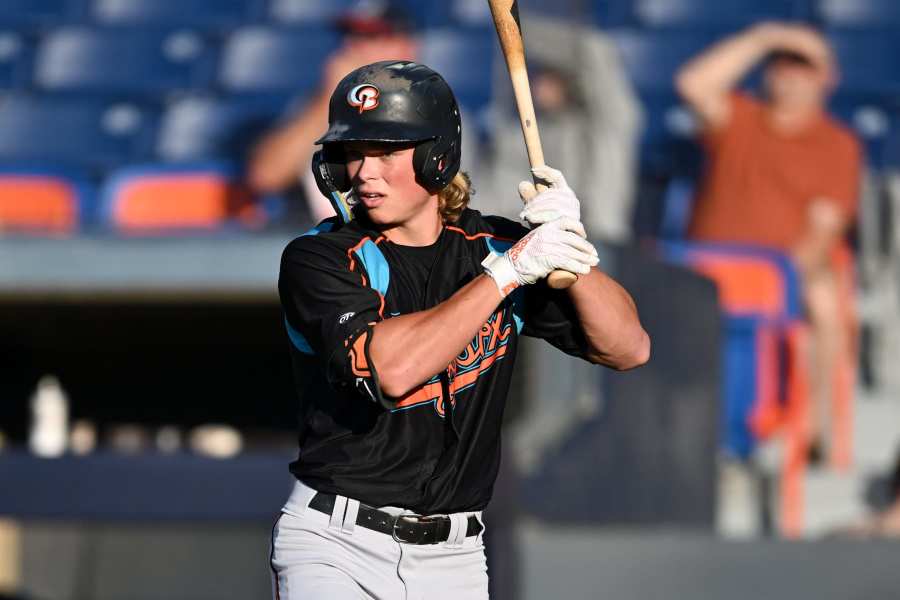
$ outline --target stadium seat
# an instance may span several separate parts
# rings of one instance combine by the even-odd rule
[[[528,3],[536,5],[535,12],[542,13],[552,10],[551,14],[556,13],[562,17],[576,18],[585,22],[592,18],[595,25],[602,28],[635,26],[633,11],[632,0],[594,0],[568,5],[564,3],[546,3],[541,0],[528,0]],[[584,16],[584,10],[592,10],[590,17]]]
[[[253,26],[235,31],[227,41],[224,48],[219,77],[221,87],[230,93],[253,94],[264,94],[279,93],[285,95],[307,92],[313,89],[319,81],[323,62],[330,52],[337,47],[338,37],[335,32],[318,29],[277,29]]]
[[[644,108],[645,119],[643,135],[641,141],[641,167],[645,174],[650,175],[668,177],[674,175],[693,175],[697,173],[702,162],[701,150],[696,138],[698,124],[694,115],[678,98],[673,92],[657,94],[641,94],[641,101]]]
[[[610,35],[618,50],[624,66],[631,80],[639,92],[646,94],[672,94],[674,87],[673,79],[676,72],[684,63],[709,46],[714,38],[710,35],[676,31],[643,31],[631,29],[610,30]]]
[[[33,59],[33,46],[25,37],[14,31],[0,31],[0,89],[12,89],[24,87],[29,81],[31,63]]]
[[[689,267],[713,280],[718,288],[723,315],[722,363],[723,367],[722,444],[727,453],[744,461],[751,456],[758,441],[768,438],[780,431],[785,432],[781,479],[781,525],[785,534],[794,537],[802,530],[803,485],[809,442],[807,430],[810,395],[808,364],[808,327],[802,319],[799,277],[790,260],[779,252],[750,246],[704,243],[665,243],[660,245],[661,252],[669,261]]]
[[[89,205],[93,190],[84,178],[53,169],[36,169],[0,169],[0,232],[52,234],[68,234],[76,229]]]
[[[732,30],[752,24],[762,20],[795,20],[805,16],[800,0],[634,0],[632,4],[636,21],[646,28],[671,28],[701,30]]]
[[[82,0],[1,0],[0,5],[0,27],[7,28],[28,29],[35,29],[53,26],[68,22],[80,16]]]
[[[430,30],[451,27],[474,28],[489,26],[493,27],[493,23],[488,3],[483,0],[448,0],[444,2],[423,2],[416,0],[402,0],[397,3],[410,15],[419,26]],[[527,10],[520,1],[520,10]]]
[[[234,171],[213,165],[173,166],[149,165],[128,167],[112,174],[103,187],[101,201],[101,219],[114,230],[126,234],[157,234],[171,232],[218,230],[233,224],[254,227],[262,225],[265,217],[260,206],[254,202],[250,193],[240,183]]]
[[[900,114],[893,113],[891,117],[893,126],[883,146],[884,150],[882,157],[881,166],[885,167],[890,172],[890,176],[895,179],[900,172],[900,122]]]
[[[444,29],[429,31],[422,40],[422,62],[443,75],[453,90],[460,104],[474,114],[489,104],[491,93],[492,67],[495,60],[499,60],[499,46],[493,29],[481,28],[479,29]]]
[[[21,95],[6,96],[0,103],[0,164],[17,165],[38,163],[78,167],[94,170],[101,170],[137,159],[146,150],[154,120],[152,110],[133,104]]]
[[[217,30],[239,26],[260,15],[261,0],[92,0],[91,15],[94,21],[106,25],[185,27],[195,27],[207,30]]]
[[[245,100],[238,98],[217,98],[210,96],[194,96],[177,100],[168,107],[162,118],[155,153],[159,160],[180,162],[213,159],[241,161],[252,144],[273,122],[280,115],[286,111],[288,104],[280,97]]]
[[[831,113],[846,126],[852,129],[864,144],[866,164],[876,169],[882,168],[888,159],[890,141],[898,127],[896,111],[890,106],[892,101],[869,96],[856,97],[852,95],[839,93],[831,100],[829,108]]]
[[[817,0],[816,17],[824,26],[836,28],[866,28],[873,29],[897,27],[900,23],[900,4],[895,0]]]
[[[355,4],[355,0],[337,0],[321,1],[299,0],[272,0],[268,12],[269,19],[275,23],[282,25],[330,25],[341,15]]]
[[[894,31],[831,31],[828,37],[836,54],[840,69],[840,92],[850,94],[868,93],[888,96],[900,92],[900,43]]]
[[[686,238],[693,208],[695,188],[693,179],[685,177],[674,177],[668,183],[663,198],[662,212],[659,227],[659,237],[664,240],[671,241],[682,241]]]
[[[197,34],[183,30],[170,32],[150,31],[98,30],[80,27],[70,27],[58,30],[48,35],[39,46],[36,61],[35,82],[38,87],[47,91],[115,95],[163,95],[208,84],[212,71],[212,54],[203,39]]]

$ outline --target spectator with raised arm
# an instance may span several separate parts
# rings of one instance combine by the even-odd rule
[[[836,258],[844,248],[843,239],[856,214],[862,155],[856,138],[826,113],[826,101],[838,80],[832,52],[824,38],[811,27],[765,22],[719,42],[684,66],[675,78],[678,91],[700,118],[702,143],[707,155],[707,168],[695,202],[689,233],[694,240],[753,244],[781,250],[793,258],[801,276],[804,300],[813,335],[811,438],[816,449],[823,440],[822,430],[832,398],[835,368],[843,361],[853,365],[851,317],[846,309],[846,269],[840,270]],[[763,62],[764,93],[760,99],[736,90],[737,85],[751,69]]]
[[[306,219],[313,224],[334,214],[330,204],[319,192],[311,173],[311,160],[315,141],[328,126],[328,101],[333,90],[346,74],[363,65],[387,59],[414,60],[418,53],[418,45],[413,33],[412,23],[406,14],[389,4],[379,3],[361,3],[358,7],[345,13],[335,24],[344,37],[342,45],[331,55],[323,66],[320,84],[310,100],[299,110],[290,114],[281,124],[263,136],[255,146],[248,167],[248,183],[255,192],[262,194],[286,194],[289,198],[289,212],[293,214],[308,212]]]
[[[523,12],[523,19],[532,89],[544,156],[569,174],[572,187],[585,197],[585,224],[590,237],[623,244],[630,241],[637,172],[638,152],[643,116],[639,100],[628,78],[613,42],[603,30]],[[485,162],[484,202],[491,202],[490,210],[513,218],[522,210],[521,199],[506,192],[520,180],[528,165],[516,108],[505,69],[500,68],[494,85],[492,151]]]

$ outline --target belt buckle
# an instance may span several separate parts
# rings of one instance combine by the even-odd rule
[[[392,517],[393,522],[392,524],[391,533],[393,540],[399,543],[409,543],[408,540],[401,539],[397,534],[398,529],[398,525],[403,526],[400,524],[400,520],[405,518],[407,515],[400,514]]]

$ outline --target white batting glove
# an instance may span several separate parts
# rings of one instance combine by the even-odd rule
[[[525,207],[520,214],[520,218],[533,228],[545,223],[561,218],[566,218],[581,221],[580,203],[573,191],[568,185],[563,174],[559,171],[548,166],[542,166],[531,169],[534,176],[547,185],[548,189],[538,192],[534,183],[530,181],[523,181],[519,183],[518,190]]]
[[[488,275],[492,277],[504,297],[521,285],[532,284],[548,275],[555,270],[561,269],[577,274],[586,275],[598,262],[598,254],[593,245],[585,239],[584,227],[579,221],[568,218],[560,218],[535,228],[503,254],[490,253],[481,263]]]

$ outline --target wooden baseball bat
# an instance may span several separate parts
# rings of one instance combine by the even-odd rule
[[[517,0],[488,0],[501,47],[510,75],[529,161],[532,168],[545,165],[532,99],[525,58],[524,45],[519,18]],[[577,280],[577,275],[563,270],[555,270],[548,277],[548,285],[555,289],[566,289]],[[546,188],[534,178],[538,191]]]

